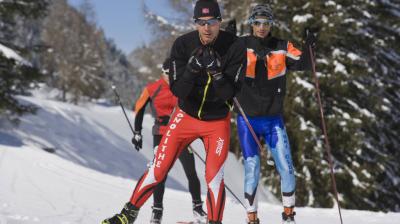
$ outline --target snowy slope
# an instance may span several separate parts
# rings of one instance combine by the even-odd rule
[[[144,131],[144,148],[139,154],[135,151],[129,141],[131,133],[119,107],[106,107],[95,105],[76,106],[35,97],[20,97],[23,102],[35,104],[40,108],[35,116],[29,115],[22,118],[20,127],[16,129],[11,128],[0,130],[0,224],[35,223],[51,224],[55,223],[68,224],[84,224],[99,223],[104,218],[116,213],[129,198],[138,178],[142,174],[147,162],[152,158],[151,117],[145,117]],[[191,220],[191,198],[186,189],[186,182],[182,168],[179,163],[171,171],[164,200],[165,208],[164,223],[169,224],[181,220]],[[344,210],[343,214],[345,223],[400,223],[400,214],[396,213],[387,214],[362,211]],[[339,223],[336,209],[326,209],[298,208],[297,223],[318,224]],[[241,166],[231,154],[226,167],[226,183],[240,196],[242,187],[243,171]],[[264,202],[260,204],[260,215],[262,220],[268,220],[268,223],[279,223],[281,206],[264,190]],[[228,193],[224,223],[243,223],[245,213],[241,205],[235,202]],[[142,209],[137,223],[148,223],[150,215],[151,198]],[[197,171],[202,180],[203,198],[205,192],[203,164],[197,159]],[[200,142],[194,142],[194,146],[199,153],[203,152]],[[42,149],[47,148],[55,148],[55,153],[48,153]],[[130,118],[133,122],[133,114],[129,113]]]

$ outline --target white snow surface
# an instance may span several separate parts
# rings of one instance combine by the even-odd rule
[[[124,203],[128,201],[138,178],[142,175],[147,163],[152,157],[152,146],[151,127],[153,121],[150,116],[145,116],[143,133],[144,137],[143,149],[139,153],[135,151],[130,143],[131,133],[120,108],[88,104],[78,106],[37,97],[19,97],[22,102],[34,104],[39,107],[38,114],[23,116],[19,128],[4,128],[0,130],[0,224],[93,224],[120,211]],[[169,224],[192,219],[190,195],[187,190],[187,182],[179,161],[170,172],[164,199],[164,212],[163,223]],[[389,223],[400,224],[400,213],[389,213],[349,210],[342,210],[344,223],[383,224]],[[304,207],[297,209],[297,224],[340,224],[337,209],[320,209]],[[260,220],[270,223],[280,223],[281,206],[266,189],[262,189],[259,211]],[[242,199],[243,166],[233,155],[229,155],[225,170],[226,183]],[[223,223],[229,224],[244,223],[245,210],[227,193],[227,198]],[[149,223],[151,211],[152,199],[149,200],[140,211],[137,224]],[[203,197],[205,201],[204,165],[196,158],[197,171],[201,180]],[[201,142],[197,141],[192,145],[205,158]],[[56,153],[48,153],[42,149],[46,147],[54,148]],[[130,121],[134,121],[134,113],[128,113]]]

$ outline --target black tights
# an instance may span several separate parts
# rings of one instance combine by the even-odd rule
[[[181,154],[179,158],[180,161],[183,166],[184,171],[188,180],[189,190],[191,194],[193,202],[201,202],[201,193],[200,182],[196,173],[194,155],[188,149],[184,149]],[[163,197],[165,189],[165,184],[167,177],[155,187],[153,195],[154,207],[163,208]],[[153,145],[154,147],[158,146],[162,138],[162,135],[153,135]]]

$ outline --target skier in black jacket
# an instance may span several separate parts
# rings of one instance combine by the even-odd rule
[[[281,188],[284,211],[282,215],[283,224],[294,224],[295,188],[295,176],[289,143],[283,120],[283,106],[286,89],[286,70],[307,70],[311,69],[310,57],[308,48],[315,43],[315,38],[309,34],[303,52],[297,49],[291,42],[273,37],[271,31],[274,21],[271,8],[265,4],[260,4],[253,7],[249,20],[252,30],[251,36],[240,37],[245,40],[247,51],[247,64],[245,80],[237,97],[256,135],[263,138],[271,151],[278,172],[281,178]],[[260,171],[260,154],[258,146],[249,129],[243,116],[239,114],[237,118],[238,134],[244,159],[245,171],[245,200],[249,224],[258,224],[257,211],[257,189]]]
[[[135,221],[140,208],[152,194],[155,186],[163,180],[185,146],[199,137],[203,142],[206,152],[206,179],[208,192],[207,197],[207,212],[209,224],[221,224],[225,202],[225,191],[223,175],[224,164],[227,157],[230,138],[230,110],[232,106],[232,99],[238,89],[243,78],[243,73],[246,66],[246,53],[244,43],[231,34],[220,30],[221,16],[218,3],[212,0],[198,0],[194,9],[194,18],[197,30],[184,35],[176,39],[171,50],[171,61],[169,79],[172,93],[178,97],[178,105],[169,122],[167,131],[163,136],[153,164],[144,174],[138,182],[131,198],[120,213],[103,221],[103,224],[130,224]]]

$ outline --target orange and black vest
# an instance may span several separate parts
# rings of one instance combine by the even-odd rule
[[[141,122],[137,122],[137,119],[142,122],[143,117],[144,109],[148,102],[150,102],[152,114],[155,120],[152,131],[153,135],[163,135],[167,129],[166,125],[169,123],[169,118],[177,104],[177,99],[172,93],[167,82],[162,79],[160,79],[155,82],[148,84],[137,101],[135,105],[135,110],[136,114],[135,121],[135,130],[141,130]]]
[[[269,36],[263,39],[252,36],[244,36],[245,41],[247,50],[247,64],[245,80],[240,91],[237,96],[238,100],[246,114],[250,116],[268,116],[281,115],[283,112],[283,106],[286,89],[286,74],[288,70],[303,70],[308,68],[308,59],[302,56],[302,52],[293,46],[291,42],[279,39]]]

